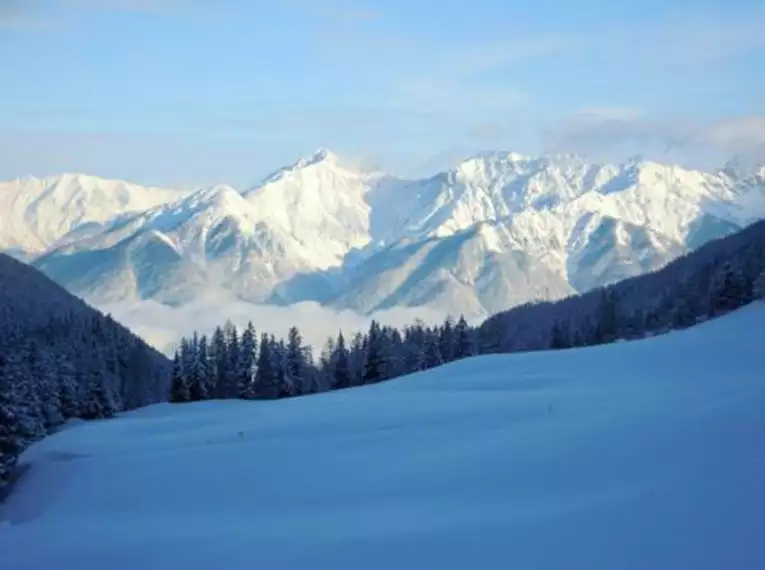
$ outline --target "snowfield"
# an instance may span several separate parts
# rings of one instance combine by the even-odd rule
[[[765,567],[765,381],[763,377],[765,304],[758,303],[726,317],[685,331],[643,341],[568,351],[477,358],[375,386],[278,402],[215,402],[185,405],[158,405],[98,423],[77,423],[32,447],[23,458],[30,468],[0,511],[0,566],[3,570],[60,568],[95,569],[356,569],[431,568],[605,570],[760,570]]]

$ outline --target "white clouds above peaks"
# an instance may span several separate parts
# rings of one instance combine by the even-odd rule
[[[765,146],[765,115],[754,115],[724,118],[706,122],[695,120],[645,114],[635,109],[591,109],[573,115],[545,134],[545,147],[548,152],[560,152],[571,151],[598,157],[613,158],[613,153],[640,153],[649,157],[659,155],[664,158],[679,159],[697,166],[708,167],[719,166],[732,155]]]

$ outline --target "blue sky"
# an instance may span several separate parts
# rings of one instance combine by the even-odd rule
[[[765,4],[758,0],[578,0],[471,0],[280,0],[0,0],[0,67],[5,71],[0,103],[0,178],[76,171],[165,185],[197,185],[224,181],[241,187],[323,145],[351,159],[379,165],[406,175],[441,168],[462,155],[492,148],[525,152],[570,151],[611,159],[638,152],[704,166],[765,143]]]

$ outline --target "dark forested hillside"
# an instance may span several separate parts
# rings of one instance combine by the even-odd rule
[[[752,225],[738,233],[709,243],[699,249],[676,260],[661,270],[626,280],[607,288],[555,302],[521,306],[491,317],[481,327],[479,333],[481,353],[508,352],[591,345],[622,339],[632,339],[690,326],[700,321],[723,314],[750,302],[756,296],[761,296],[762,280],[757,282],[765,267],[765,220]]]
[[[103,315],[66,291],[35,269],[0,253],[0,485],[15,464],[18,454],[28,445],[71,417],[90,419],[108,417],[118,411],[134,408],[166,399],[169,385],[169,361],[107,315]]]

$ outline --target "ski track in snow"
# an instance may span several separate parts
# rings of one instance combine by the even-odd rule
[[[765,452],[765,385],[762,373],[762,333],[765,328],[765,304],[759,303],[692,329],[642,341],[566,351],[478,357],[379,385],[277,402],[210,402],[186,405],[157,405],[102,422],[78,423],[31,447],[22,458],[30,468],[0,511],[0,565],[4,570],[62,568],[158,569],[257,568],[492,568],[612,570],[635,569],[753,570],[765,567]]]

